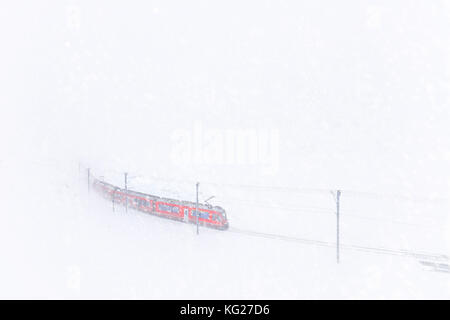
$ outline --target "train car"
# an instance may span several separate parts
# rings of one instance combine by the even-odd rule
[[[219,206],[214,206],[198,203],[198,213],[196,212],[196,202],[184,201],[160,197],[130,190],[126,190],[93,177],[93,189],[99,193],[105,199],[112,201],[116,204],[125,205],[129,208],[150,214],[182,222],[197,224],[197,218],[199,225],[222,230],[226,230],[229,226],[225,210]]]

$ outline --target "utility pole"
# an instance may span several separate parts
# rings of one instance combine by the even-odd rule
[[[90,191],[90,168],[87,168],[87,175],[88,191],[88,195]]]
[[[198,198],[199,183],[197,181],[196,186],[196,221],[197,229],[196,227],[197,235],[199,234],[199,217],[198,204],[198,200],[199,196]]]
[[[340,233],[339,226],[340,220],[339,222],[340,214],[340,201],[341,191],[339,190],[337,190],[336,202],[337,212],[336,210],[337,222],[337,243],[336,241],[337,248],[336,246],[337,254],[337,262],[339,265],[340,253]]]
[[[128,173],[126,172],[124,173],[125,187],[125,201],[126,211],[127,213],[128,202],[128,198],[127,183],[127,179]]]

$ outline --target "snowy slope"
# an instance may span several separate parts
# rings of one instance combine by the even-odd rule
[[[32,165],[30,172],[17,171],[10,166],[8,170],[2,170],[2,175],[20,177],[26,173],[26,181],[21,188],[2,188],[2,193],[8,200],[7,215],[2,215],[1,243],[4,260],[1,271],[2,297],[73,298],[287,298],[449,298],[448,274],[423,270],[416,259],[342,249],[340,266],[335,264],[335,249],[290,241],[258,237],[231,232],[223,232],[202,228],[198,237],[193,226],[188,225],[118,208],[113,212],[109,203],[93,194],[88,197],[85,183],[80,181],[76,166],[72,166],[73,174],[68,174],[71,166],[43,169],[42,165]],[[39,167],[39,175],[34,174]],[[27,197],[20,196],[27,192]]]

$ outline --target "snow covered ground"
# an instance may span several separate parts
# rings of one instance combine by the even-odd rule
[[[229,2],[219,5],[207,1],[127,3],[123,1],[74,1],[5,2],[0,5],[0,90],[0,197],[0,298],[173,298],[287,299],[450,298],[450,274],[426,269],[418,261],[431,259],[431,254],[450,255],[450,11],[448,1],[370,1],[267,1]],[[215,196],[210,202],[226,208],[231,228],[225,232],[202,228],[198,237],[193,226],[118,208],[87,191],[85,167],[106,180],[122,186],[124,172],[130,172],[130,189],[175,198],[195,200],[195,182],[200,181],[200,201]],[[333,193],[342,189],[340,225],[342,247],[340,264],[336,265],[336,211]],[[399,253],[424,253],[422,258]]]
[[[111,204],[94,194],[88,196],[85,181],[80,181],[76,166],[49,166],[15,162],[3,164],[1,173],[6,180],[15,179],[15,184],[2,186],[2,193],[7,202],[2,215],[0,244],[2,253],[1,278],[1,298],[177,298],[182,299],[237,298],[286,299],[299,298],[343,298],[347,299],[386,298],[449,298],[449,274],[423,270],[416,258],[342,249],[340,265],[335,264],[335,248],[236,233],[231,230],[224,232],[201,228],[197,237],[194,226],[158,218],[118,207],[113,213]],[[300,224],[295,228],[286,223],[284,233],[311,239],[333,240],[334,233],[331,225],[311,227]],[[246,225],[237,216],[243,212],[229,209],[232,229]],[[255,219],[255,225],[250,229],[261,231],[273,230],[269,221]],[[365,244],[364,237],[350,237],[344,228],[343,243]],[[365,228],[364,224],[354,223],[353,228]],[[446,246],[432,248],[442,253]],[[316,222],[308,216],[303,221]],[[405,230],[397,226],[397,233]],[[378,240],[382,243],[383,233]]]

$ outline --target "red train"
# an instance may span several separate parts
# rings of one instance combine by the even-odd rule
[[[165,198],[124,189],[118,187],[95,178],[92,181],[93,189],[100,193],[105,198],[117,204],[126,205],[131,208],[154,215],[184,222],[189,223],[197,223],[196,206],[196,202],[183,201]],[[228,229],[228,223],[225,210],[219,206],[212,206],[199,203],[198,206],[199,216],[198,221],[199,225],[224,230]]]

